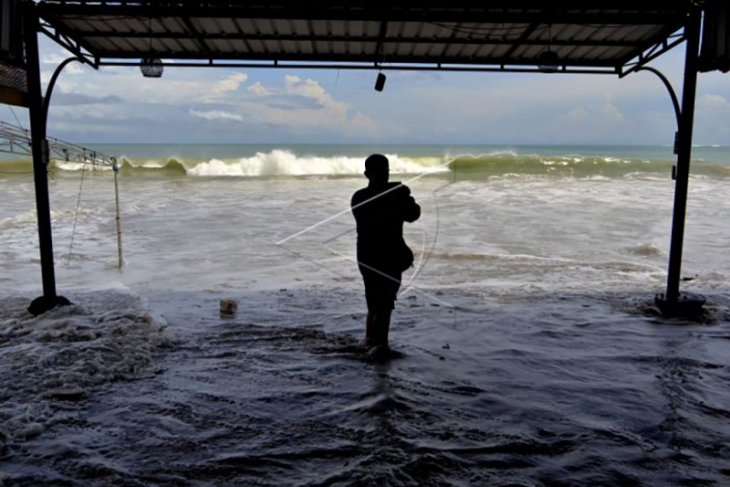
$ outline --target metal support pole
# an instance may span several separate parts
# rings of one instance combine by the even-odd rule
[[[119,167],[115,158],[113,165],[114,179],[115,196],[116,210],[116,228],[117,232],[118,254],[118,266],[120,270],[123,266],[123,258],[122,235],[121,223],[120,210],[119,200],[118,181],[118,177]]]
[[[685,27],[686,47],[682,101],[682,105],[677,143],[677,164],[671,241],[666,292],[666,296],[657,296],[656,302],[665,315],[679,315],[696,313],[704,303],[704,298],[698,297],[680,296],[679,290],[688,189],[692,143],[693,124],[696,92],[701,15],[699,9],[693,9],[688,15]]]
[[[638,71],[645,71],[650,72],[656,75],[664,85],[667,90],[672,102],[675,114],[676,121],[678,128],[681,123],[681,111],[678,99],[674,90],[671,84],[664,74],[658,70],[652,67],[648,66],[643,66],[635,70]]]
[[[27,80],[27,98],[30,117],[32,151],[41,265],[43,290],[43,296],[34,300],[28,309],[34,315],[40,314],[60,304],[69,304],[67,299],[57,296],[56,290],[48,182],[47,166],[49,157],[46,136],[46,124],[41,87],[38,44],[37,35],[39,21],[33,2],[25,2],[22,10]]]
[[[49,107],[50,101],[55,85],[60,74],[65,67],[72,62],[76,61],[81,62],[81,60],[77,57],[69,57],[62,62],[56,69],[53,74],[46,89],[46,94],[43,105],[43,111],[44,123],[47,125]]]

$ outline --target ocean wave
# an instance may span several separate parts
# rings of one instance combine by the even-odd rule
[[[673,163],[667,160],[626,159],[606,156],[555,155],[545,156],[536,154],[528,155],[522,155],[509,152],[501,152],[479,155],[458,155],[448,164],[451,171],[465,176],[546,175],[569,177],[606,177],[610,178],[621,177],[637,173],[654,174],[658,173],[669,174]]]
[[[130,175],[156,172],[168,175],[183,175],[199,177],[263,177],[286,176],[348,176],[361,175],[364,169],[363,158],[348,156],[300,156],[286,150],[274,150],[269,152],[259,152],[252,156],[232,159],[212,158],[205,160],[186,160],[180,157],[171,157],[164,159],[137,160],[126,156],[121,157],[121,175]],[[425,172],[448,172],[447,162],[439,157],[402,157],[396,154],[388,154],[392,174],[419,174]]]
[[[122,176],[142,175],[147,174],[152,172],[159,173],[164,176],[184,176],[188,174],[185,166],[180,157],[169,157],[163,160],[149,159],[141,161],[123,155],[120,159],[120,172]]]
[[[253,156],[231,161],[225,161],[218,159],[212,159],[206,162],[199,163],[187,169],[188,176],[302,176],[317,175],[326,176],[359,175],[364,171],[363,159],[359,157],[341,156],[326,157],[314,156],[298,156],[291,152],[284,150],[275,150],[268,153],[258,153]],[[390,169],[393,174],[410,174],[426,172],[436,172],[449,170],[436,158],[424,158],[417,160],[400,157],[389,153]]]
[[[394,153],[386,154],[390,161],[391,174],[415,174],[432,173],[470,179],[487,179],[493,177],[518,178],[526,176],[593,178],[664,177],[670,174],[674,161],[665,159],[627,158],[604,155],[587,156],[572,154],[555,155],[521,154],[509,149],[483,153],[413,155]],[[267,152],[257,152],[250,156],[193,158],[174,154],[152,158],[135,157],[122,154],[118,157],[122,176],[193,177],[290,177],[313,176],[334,177],[363,175],[364,157],[345,153],[338,155],[301,155],[287,149],[274,149]],[[717,178],[730,178],[730,165],[695,158],[692,163],[691,175]],[[0,161],[0,177],[32,174],[32,165],[30,158]],[[73,162],[51,161],[51,172],[77,172],[83,169],[109,171],[109,167],[95,167]]]

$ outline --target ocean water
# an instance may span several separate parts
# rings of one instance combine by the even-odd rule
[[[704,317],[696,322],[658,317],[653,295],[664,291],[673,195],[670,147],[320,146],[162,145],[99,145],[94,148],[119,158],[124,267],[118,269],[112,172],[64,162],[52,164],[50,186],[58,289],[75,304],[33,319],[25,308],[41,291],[31,163],[10,154],[0,164],[0,381],[0,485],[261,485],[268,486],[455,485],[727,485],[730,481],[730,276],[730,147],[694,148],[681,290],[703,294],[709,300]],[[397,353],[389,362],[372,361],[363,349],[365,302],[355,259],[354,221],[348,207],[350,195],[364,185],[363,158],[376,150],[390,156],[392,179],[406,182],[422,208],[422,218],[404,230],[417,262],[406,274],[393,317],[390,342]],[[233,318],[219,315],[220,299],[235,299],[239,310]]]

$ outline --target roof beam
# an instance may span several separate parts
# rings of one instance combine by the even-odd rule
[[[73,54],[77,56],[82,63],[88,64],[96,68],[98,64],[96,59],[92,62],[93,52],[86,43],[85,40],[77,38],[73,33],[68,31],[63,25],[51,24],[43,22],[39,22],[39,31],[43,33]]]
[[[551,7],[553,13],[546,14],[544,7],[526,8],[523,2],[505,2],[501,5],[490,3],[490,7],[474,8],[472,4],[461,6],[452,5],[447,8],[411,7],[385,7],[369,5],[311,5],[307,3],[286,4],[234,5],[219,6],[212,2],[157,2],[146,5],[125,3],[116,4],[104,3],[69,3],[48,0],[38,5],[39,14],[44,18],[48,16],[104,16],[180,17],[274,19],[355,20],[376,22],[393,21],[480,23],[490,22],[531,24],[536,22],[557,24],[586,23],[641,25],[673,22],[681,26],[681,15],[687,8],[680,8],[689,2],[657,2],[656,8],[651,11],[644,9],[633,11],[620,9],[609,3],[604,7],[587,8],[585,4],[571,8],[561,8],[561,2]]]
[[[641,0],[636,7],[620,8],[611,0],[572,1],[556,0],[548,6],[536,0],[490,0],[487,5],[454,1],[421,6],[413,2],[392,2],[387,6],[357,0],[343,4],[332,1],[316,2],[312,5],[291,1],[234,0],[182,1],[140,1],[44,0],[36,5],[53,37],[65,47],[86,52],[86,58],[96,62],[139,58],[144,56],[143,47],[148,39],[157,46],[156,57],[185,61],[190,60],[257,62],[347,63],[396,64],[440,64],[478,66],[510,65],[533,66],[538,62],[538,54],[551,45],[560,56],[561,69],[593,67],[621,73],[667,49],[667,36],[681,28],[694,0]],[[153,18],[157,20],[154,29],[143,29],[140,22]],[[555,36],[547,36],[539,30],[553,25]]]
[[[372,63],[382,64],[380,59],[373,53],[359,54],[331,54],[281,53],[274,55],[270,53],[252,53],[224,52],[215,54],[215,59],[237,61],[272,61],[279,62],[283,61],[314,62]],[[495,57],[478,57],[466,58],[458,56],[445,56],[433,57],[426,60],[416,55],[395,55],[389,54],[387,63],[438,64],[465,65],[520,65],[533,66],[537,64],[539,60],[522,58],[507,59],[501,56]],[[571,59],[565,58],[560,61],[561,65],[606,67],[611,68],[617,68],[612,60],[603,61],[591,60]],[[155,51],[155,56],[164,59],[189,60],[201,60],[200,56],[193,53],[177,53],[173,51],[159,51]],[[133,53],[129,55],[120,55],[112,51],[102,51],[97,54],[102,58],[110,59],[136,59],[140,57],[139,53]]]
[[[183,23],[188,30],[190,34],[185,36],[186,38],[191,35],[200,48],[204,53],[209,54],[211,50],[203,37],[200,33],[195,27],[189,17],[182,17],[181,19]],[[153,38],[157,38],[157,36],[153,36],[149,33],[147,37]]]
[[[187,61],[177,62],[163,65],[167,67],[223,68],[310,69],[366,70],[411,71],[475,72],[496,72],[533,73],[544,72],[535,65],[500,64],[496,65],[467,65],[417,64],[390,64],[376,67],[371,63],[358,64],[342,62],[310,63],[280,63],[276,61],[262,62],[235,62],[210,60],[197,62]],[[592,66],[578,67],[562,66],[554,73],[573,74],[602,74],[617,75],[617,70],[614,66],[598,67]],[[137,67],[139,63],[132,61],[110,61],[101,61],[101,66],[118,66]]]
[[[526,45],[529,43],[528,38],[537,28],[541,24],[537,23],[533,23],[525,29],[516,41],[511,41],[511,47],[505,52],[504,57],[508,58],[513,55],[516,50],[522,45]],[[540,44],[545,44],[543,40]]]
[[[639,54],[639,55],[629,59],[624,60],[620,63],[625,69],[622,70],[619,76],[624,77],[629,74],[637,71],[654,59],[677,46],[686,40],[686,36],[683,32],[672,39],[668,38],[661,43],[650,46]],[[632,61],[635,57],[636,61]]]
[[[482,38],[474,37],[470,38],[462,37],[401,37],[389,39],[378,36],[337,36],[317,35],[309,36],[293,34],[231,34],[205,33],[205,39],[212,40],[270,41],[313,42],[349,42],[382,43],[451,44],[478,45],[490,44],[499,45],[538,45],[573,46],[578,44],[588,46],[627,47],[632,47],[636,46],[636,41],[616,40],[568,39],[551,39],[550,41],[537,39],[526,39]],[[105,39],[116,38],[126,38],[135,39],[139,38],[168,39],[189,39],[190,35],[182,32],[172,33],[161,33],[125,32],[103,33],[96,31],[79,31],[74,35],[88,40],[96,37]],[[520,36],[528,37],[530,33],[527,28]]]

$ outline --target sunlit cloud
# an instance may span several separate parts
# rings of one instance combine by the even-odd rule
[[[221,120],[241,122],[245,119],[239,114],[219,110],[201,111],[192,109],[188,112],[194,117],[206,120]]]
[[[239,89],[240,86],[248,79],[248,75],[244,73],[235,73],[215,83],[209,88],[208,87],[209,95],[204,96],[207,101],[219,100],[223,97],[227,96]]]
[[[252,85],[248,86],[247,91],[255,95],[263,97],[271,95],[271,91],[265,87],[258,81]]]
[[[331,133],[336,132],[365,135],[372,134],[378,126],[365,114],[352,108],[350,104],[337,100],[316,80],[288,74],[283,77],[283,84],[266,86],[259,82],[249,86],[247,91],[254,96],[240,101],[241,112],[251,113],[252,120],[265,124],[280,127],[287,127],[298,132],[320,129]]]

